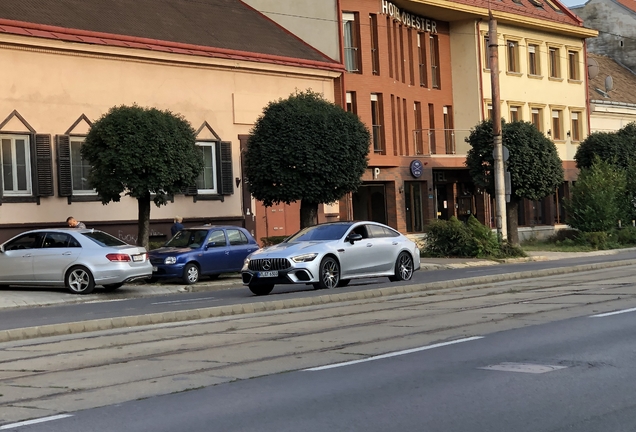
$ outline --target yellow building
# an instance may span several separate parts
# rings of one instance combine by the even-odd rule
[[[0,64],[0,109],[1,175],[0,241],[29,228],[61,226],[70,214],[90,227],[102,228],[130,242],[136,241],[137,204],[131,197],[103,206],[82,173],[88,168],[78,152],[91,123],[116,105],[129,104],[167,109],[183,115],[198,132],[198,143],[212,156],[206,160],[213,174],[188,196],[176,196],[173,203],[151,210],[151,232],[157,240],[164,238],[175,214],[183,216],[186,225],[207,222],[243,225],[252,230],[256,227],[255,212],[261,211],[251,198],[242,181],[240,156],[250,129],[268,102],[286,97],[297,90],[312,89],[333,100],[342,66],[287,32],[255,10],[239,2],[230,9],[224,1],[193,2],[182,0],[163,0],[124,2],[109,0],[86,0],[78,10],[66,11],[63,3],[56,0],[3,0],[0,4]]]

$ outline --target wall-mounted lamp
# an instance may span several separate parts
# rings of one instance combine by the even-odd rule
[[[550,129],[547,131],[547,135],[550,136],[551,136],[551,129]]]
[[[399,186],[398,191],[400,194],[404,193],[404,188],[403,186]]]
[[[571,137],[571,131],[567,131],[567,136],[568,138]]]
[[[241,182],[241,179],[238,177],[235,178],[236,187],[238,188]]]

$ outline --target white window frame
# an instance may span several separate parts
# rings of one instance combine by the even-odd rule
[[[72,196],[91,195],[97,195],[97,191],[94,188],[90,189],[75,189],[73,177],[73,170],[74,166],[73,155],[73,143],[80,142],[82,146],[85,141],[85,137],[77,136],[69,136],[69,152],[70,158],[71,176]]]
[[[0,135],[0,144],[1,146],[2,140],[10,139],[11,143],[12,159],[11,163],[12,167],[12,177],[14,189],[10,191],[5,189],[4,176],[4,164],[2,148],[0,147],[0,175],[2,175],[2,181],[3,194],[6,196],[33,196],[31,157],[31,148],[30,137],[27,135],[7,134],[5,135]],[[16,140],[24,140],[26,149],[25,167],[26,175],[26,190],[24,191],[16,190],[18,182],[16,163]]]
[[[197,180],[197,193],[202,195],[205,194],[211,195],[212,194],[218,194],[218,185],[217,176],[218,172],[217,157],[217,146],[221,144],[217,141],[201,141],[196,143],[196,145],[203,148],[210,148],[212,157],[212,181],[213,187],[211,188],[200,189],[198,184],[201,177]],[[204,172],[202,172],[201,176],[204,176],[206,167],[204,165]],[[204,160],[205,163],[205,157]]]

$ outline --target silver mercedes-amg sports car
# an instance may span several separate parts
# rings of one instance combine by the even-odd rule
[[[303,229],[279,244],[259,250],[248,256],[242,269],[242,280],[256,296],[270,294],[276,284],[311,284],[317,289],[328,289],[345,286],[354,278],[387,277],[392,281],[411,280],[414,271],[420,269],[420,260],[419,249],[415,243],[392,228],[376,222],[364,221],[360,222],[339,222],[322,224]]]

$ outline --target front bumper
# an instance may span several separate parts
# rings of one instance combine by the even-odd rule
[[[277,271],[278,275],[274,277],[270,276],[263,276],[268,274],[268,272],[255,271],[251,270],[244,270],[241,272],[242,280],[244,285],[259,285],[282,284],[308,284],[318,282],[318,271],[305,267],[291,267],[291,268]]]
[[[172,265],[160,264],[153,264],[154,267],[152,273],[152,277],[159,279],[182,278],[183,272],[185,265],[177,263]]]

